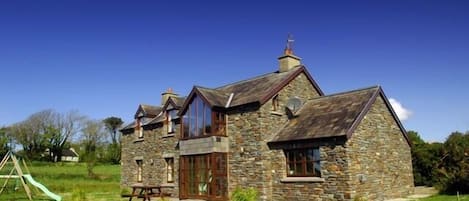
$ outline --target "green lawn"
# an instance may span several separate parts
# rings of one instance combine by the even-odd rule
[[[94,170],[98,177],[93,179],[87,177],[86,167],[84,164],[74,163],[60,163],[56,164],[46,163],[34,163],[28,165],[30,171],[33,178],[47,187],[51,191],[62,196],[62,200],[67,201],[95,200],[98,201],[111,201],[120,200],[120,189],[119,185],[120,177],[120,166],[116,165],[104,165],[96,166]],[[7,186],[2,194],[0,194],[0,200],[13,201],[19,201],[28,200],[21,184],[14,179],[10,179]],[[34,193],[34,200],[48,200],[47,197],[44,197],[41,192],[39,193]],[[4,167],[0,174],[7,175],[9,174],[10,167]],[[3,185],[5,179],[0,179],[0,185]],[[32,192],[36,192],[34,188]]]
[[[437,195],[435,196],[429,197],[427,198],[421,199],[418,201],[458,201],[458,199],[456,195]],[[469,195],[460,195],[459,200],[462,201],[469,201]]]

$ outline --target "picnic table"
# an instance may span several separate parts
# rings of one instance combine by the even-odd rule
[[[159,185],[147,185],[139,184],[135,184],[131,186],[132,188],[132,192],[130,196],[129,197],[129,201],[131,201],[133,197],[142,198],[143,198],[143,201],[147,201],[145,200],[151,201],[151,197],[161,197],[163,194],[161,190],[162,187]]]

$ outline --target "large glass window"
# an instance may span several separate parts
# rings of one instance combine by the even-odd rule
[[[225,116],[223,113],[212,111],[209,105],[205,103],[202,99],[197,96],[195,96],[192,101],[189,105],[186,111],[183,115],[182,132],[183,130],[182,137],[185,138],[192,138],[205,136],[216,135],[225,135]]]
[[[212,153],[212,154],[181,156],[180,167],[180,188],[181,198],[193,198],[209,200],[226,200],[228,194],[227,191],[227,162],[226,153]]]
[[[285,150],[285,154],[287,159],[287,176],[310,176],[319,177],[321,176],[320,161],[320,153],[319,148],[311,148],[307,149],[303,149]]]

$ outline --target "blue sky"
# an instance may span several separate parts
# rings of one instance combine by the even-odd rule
[[[162,91],[170,87],[183,96],[195,85],[214,87],[277,70],[277,58],[282,53],[288,33],[292,33],[295,39],[294,50],[326,94],[377,85],[384,87],[386,95],[402,105],[409,115],[403,123],[408,130],[417,130],[426,141],[443,141],[450,132],[469,130],[468,84],[469,62],[469,1],[463,1],[226,1],[48,1],[19,0],[0,3],[0,117],[0,126],[5,126],[26,119],[30,114],[51,108],[63,113],[75,109],[95,120],[117,115],[129,123],[139,103],[159,105]]]

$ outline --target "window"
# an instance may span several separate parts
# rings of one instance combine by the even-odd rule
[[[176,126],[174,125],[176,124],[175,120],[177,117],[177,110],[170,110],[166,112],[166,119],[167,129],[167,133],[174,133],[175,131]]]
[[[183,115],[182,124],[182,138],[193,138],[206,136],[217,135],[225,135],[225,116],[223,113],[212,111],[209,105],[204,102],[201,98],[195,96],[192,101]]]
[[[144,118],[142,117],[140,117],[136,119],[135,124],[136,122],[135,129],[136,133],[137,131],[138,137],[139,138],[143,138],[144,134],[143,136],[143,127],[142,127],[144,122],[143,121]]]
[[[272,110],[274,111],[278,111],[280,108],[279,104],[278,95],[275,95],[272,100]]]
[[[210,154],[181,156],[180,161],[180,194],[181,198],[190,198],[210,200],[227,200],[227,157],[226,153],[212,153]]]
[[[321,176],[320,161],[320,153],[319,148],[311,148],[307,149],[303,149],[285,150],[285,154],[287,159],[287,176],[308,176],[319,177]]]
[[[168,158],[164,159],[166,160],[166,167],[167,179],[167,183],[173,183],[174,181],[174,158]]]
[[[136,160],[137,166],[137,182],[142,182],[142,177],[143,161],[141,160]]]

